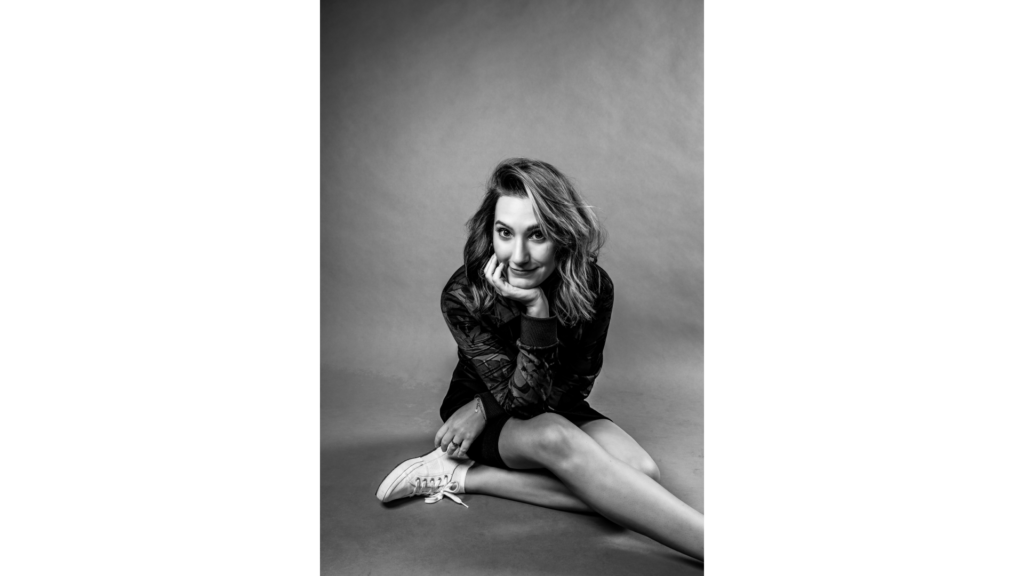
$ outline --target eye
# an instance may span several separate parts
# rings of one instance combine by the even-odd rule
[[[535,231],[531,237],[538,241],[543,241],[546,239],[542,232],[538,230],[539,231]]]
[[[511,233],[508,229],[499,227],[497,230],[498,234],[501,238],[507,239],[511,237]]]

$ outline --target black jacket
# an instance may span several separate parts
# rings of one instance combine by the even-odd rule
[[[452,388],[464,386],[481,396],[488,419],[503,413],[525,419],[550,410],[569,410],[587,398],[603,365],[603,351],[609,327],[614,297],[614,286],[608,274],[596,264],[592,264],[591,289],[597,292],[594,319],[567,327],[553,317],[543,319],[531,317],[520,311],[519,304],[499,296],[493,310],[477,319],[468,310],[467,302],[471,300],[464,266],[460,267],[445,285],[441,299],[442,314],[457,344],[459,362],[453,375]],[[458,406],[447,410],[442,406],[442,418],[446,420]]]

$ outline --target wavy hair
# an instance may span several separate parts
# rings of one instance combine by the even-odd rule
[[[521,158],[511,158],[500,163],[490,177],[481,206],[466,224],[469,233],[464,249],[465,270],[471,294],[471,301],[467,303],[470,313],[479,318],[481,312],[492,310],[498,298],[502,298],[484,278],[484,268],[493,252],[492,239],[496,205],[501,196],[512,196],[529,199],[544,235],[555,243],[557,283],[552,310],[563,325],[570,326],[593,319],[595,299],[601,288],[598,271],[589,264],[597,262],[599,252],[604,242],[605,234],[591,206],[587,205],[569,180],[553,166],[545,162]],[[591,282],[598,284],[595,291],[590,288]]]

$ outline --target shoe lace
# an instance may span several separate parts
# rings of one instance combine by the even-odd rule
[[[427,495],[424,502],[431,504],[442,500],[446,497],[463,506],[469,508],[462,500],[455,495],[455,491],[458,487],[457,482],[450,481],[450,477],[446,475],[435,477],[421,477],[416,479],[413,491],[413,495]]]

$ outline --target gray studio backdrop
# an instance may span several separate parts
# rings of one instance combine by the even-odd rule
[[[702,510],[703,318],[703,9],[698,1],[384,1],[323,3],[322,7],[322,85],[321,314],[323,441],[343,430],[348,442],[385,433],[360,427],[338,428],[340,420],[398,422],[403,411],[415,415],[417,430],[435,430],[441,423],[436,412],[455,363],[455,345],[438,310],[441,287],[461,262],[466,222],[479,203],[489,171],[504,157],[523,156],[547,160],[572,178],[610,233],[599,262],[616,282],[616,301],[602,372],[591,402],[640,439],[663,466],[674,450],[690,472],[688,502]],[[388,415],[365,416],[374,394],[389,400]],[[361,395],[348,392],[370,385]]]

